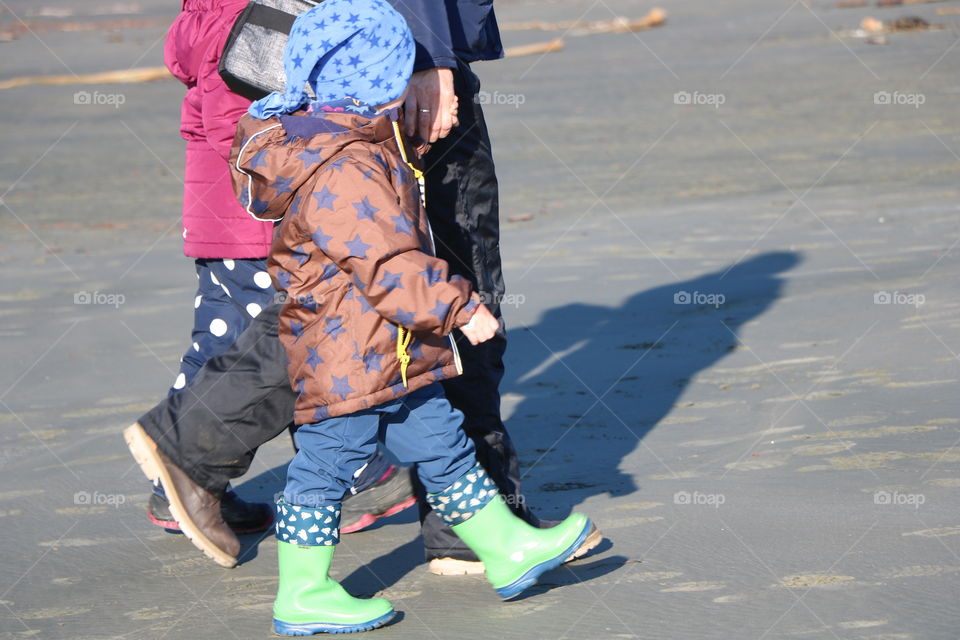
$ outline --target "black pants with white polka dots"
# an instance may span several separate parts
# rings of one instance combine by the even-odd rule
[[[273,303],[276,293],[267,270],[265,259],[195,259],[198,287],[194,302],[194,326],[192,330],[192,344],[181,359],[180,370],[169,393],[177,392],[191,382],[196,374],[207,360],[226,351],[239,337],[262,310]]]

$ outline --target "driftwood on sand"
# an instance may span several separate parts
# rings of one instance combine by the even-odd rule
[[[501,31],[512,30],[566,31],[566,35],[578,36],[602,33],[622,33],[638,31],[660,26],[666,22],[666,12],[659,8],[654,8],[641,18],[632,20],[621,16],[612,19],[599,21],[565,21],[553,22],[539,21],[507,22],[500,24]]]
[[[0,81],[0,89],[6,89],[30,85],[56,85],[89,84],[138,83],[169,79],[173,79],[166,67],[146,67],[86,74],[80,74],[28,76],[15,77],[5,81]]]

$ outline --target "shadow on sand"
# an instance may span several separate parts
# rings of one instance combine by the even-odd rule
[[[621,462],[672,409],[691,379],[737,348],[739,328],[768,309],[781,294],[784,280],[778,275],[798,265],[802,256],[793,252],[764,253],[723,270],[634,294],[618,306],[572,304],[547,310],[536,324],[509,330],[508,364],[502,391],[523,396],[507,424],[522,452],[521,466],[534,509],[550,518],[569,511],[569,506],[601,493],[622,497],[639,490],[632,475],[620,471]],[[418,537],[353,572],[342,582],[351,593],[370,595],[395,583],[422,563],[422,545]],[[546,575],[532,593],[597,577],[621,567],[630,560],[618,555],[591,563],[589,557]],[[245,497],[270,501],[283,486],[275,480],[286,476],[284,464],[244,482]],[[416,511],[410,509],[378,525],[414,521]],[[244,562],[255,556],[256,550],[245,549]],[[256,546],[262,538],[249,536],[246,543]],[[612,547],[608,539],[601,549]]]
[[[730,268],[633,294],[618,306],[572,304],[547,310],[536,324],[511,330],[504,391],[522,396],[507,424],[522,453],[521,466],[532,506],[541,511],[557,509],[561,512],[593,495],[625,496],[639,490],[632,475],[621,471],[621,463],[671,411],[693,377],[717,363],[738,346],[740,327],[764,313],[780,297],[784,281],[779,275],[800,263],[800,255],[793,252],[772,252],[755,256]],[[651,451],[654,473],[667,471]]]

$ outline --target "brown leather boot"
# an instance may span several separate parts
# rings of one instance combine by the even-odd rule
[[[236,565],[241,546],[237,537],[222,519],[220,500],[195,483],[161,451],[138,422],[124,430],[124,438],[133,456],[149,480],[162,483],[169,502],[170,512],[180,525],[182,531],[192,543],[218,564],[230,568]]]

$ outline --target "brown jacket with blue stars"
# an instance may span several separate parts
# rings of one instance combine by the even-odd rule
[[[450,331],[470,321],[480,301],[467,280],[450,274],[447,263],[433,255],[433,241],[414,172],[401,156],[399,131],[394,126],[395,112],[377,115],[347,106],[332,112],[303,113],[260,120],[247,115],[240,122],[231,162],[235,189],[242,204],[258,219],[280,220],[267,266],[276,286],[288,295],[280,315],[280,338],[287,351],[291,384],[298,393],[294,422],[302,424],[356,412],[462,372]],[[401,359],[410,356],[404,385]],[[397,344],[406,334],[413,337],[407,348]]]

